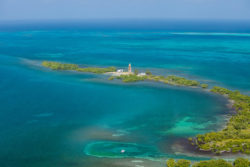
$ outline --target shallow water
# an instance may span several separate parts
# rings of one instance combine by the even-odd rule
[[[225,123],[228,110],[226,99],[198,89],[175,87],[148,82],[129,84],[125,84],[118,81],[107,81],[107,76],[67,72],[50,71],[39,66],[40,60],[51,60],[88,65],[107,66],[112,65],[123,68],[130,62],[140,70],[150,69],[153,73],[165,75],[173,74],[199,80],[214,85],[220,85],[233,89],[238,89],[249,95],[250,81],[250,56],[250,40],[249,36],[224,34],[219,35],[203,34],[176,34],[165,32],[131,32],[103,31],[95,32],[83,30],[59,31],[51,30],[35,31],[26,31],[0,32],[0,137],[0,160],[1,166],[51,166],[55,167],[84,166],[164,166],[166,158],[184,158],[192,160],[209,159],[210,155],[204,155],[200,157],[182,152],[176,146],[188,137],[222,128]],[[124,154],[120,150],[125,150]]]

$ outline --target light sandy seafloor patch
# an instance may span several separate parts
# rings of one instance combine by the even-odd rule
[[[90,143],[85,147],[84,152],[88,155],[90,155],[98,157],[120,158],[126,158],[130,157],[139,158],[150,157],[148,158],[156,157],[160,157],[161,155],[157,150],[152,147],[145,146],[139,145],[135,143],[115,142],[105,141],[97,141],[99,142],[94,142]]]
[[[163,132],[160,133],[164,134],[168,134],[181,135],[186,134],[190,136],[197,134],[204,133],[206,128],[207,127],[213,123],[211,121],[205,122],[201,124],[202,123],[196,123],[188,120],[192,119],[190,117],[186,117],[184,118],[175,124],[176,125],[172,128]]]
[[[154,161],[160,161],[158,162],[164,161],[169,158],[183,159],[198,160],[207,160],[211,158],[209,158],[202,156],[193,156],[195,157],[185,155],[180,153],[179,155],[178,153],[178,157],[175,155],[166,154],[162,153],[154,147],[141,145],[134,143],[119,142],[105,141],[98,141],[87,144],[87,145],[84,150],[84,153],[87,155],[102,158],[120,159],[129,158],[142,159]],[[142,163],[142,160],[138,161],[139,160],[134,160],[132,161],[138,163]]]

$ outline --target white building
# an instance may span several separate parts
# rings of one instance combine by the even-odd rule
[[[146,73],[139,73],[138,76],[146,76]]]
[[[117,72],[120,73],[124,72],[123,69],[118,69]]]

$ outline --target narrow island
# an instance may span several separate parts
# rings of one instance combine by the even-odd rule
[[[233,102],[233,107],[236,111],[236,114],[232,115],[232,116],[224,129],[220,131],[203,134],[199,134],[195,137],[189,139],[193,146],[197,148],[201,151],[205,151],[210,152],[217,154],[221,154],[225,152],[232,153],[237,153],[250,154],[250,96],[244,95],[237,91],[232,91],[222,87],[214,86],[210,91],[214,93],[219,94],[224,96]],[[122,69],[118,69],[118,70],[114,67],[101,68],[93,67],[81,67],[75,64],[67,64],[56,62],[47,61],[43,61],[42,66],[49,68],[53,70],[68,70],[82,72],[87,72],[99,74],[106,74],[110,75],[109,80],[119,79],[126,83],[130,82],[134,82],[147,80],[151,81],[160,82],[171,85],[179,86],[198,87],[203,89],[207,89],[209,85],[193,80],[189,80],[185,78],[172,75],[166,76],[162,76],[154,75],[149,71],[144,72],[140,73],[136,70],[132,71],[131,64],[129,64],[127,72]],[[216,166],[217,163],[222,163],[222,167],[225,162],[226,166],[231,166],[233,165],[221,160],[211,160],[209,161],[203,161],[194,166],[197,167]],[[178,163],[173,160],[169,160],[167,165],[171,167],[171,164],[180,163],[186,164],[191,163],[186,160],[179,161]],[[245,164],[249,164],[248,160],[244,159],[239,159],[235,162],[239,162],[243,161]]]
[[[56,62],[46,61],[42,61],[42,66],[49,68],[53,70],[66,70],[82,72],[86,72],[98,74],[106,74],[111,75],[109,79],[109,80],[118,79],[122,80],[124,82],[134,82],[148,80],[160,82],[162,82],[166,84],[180,86],[190,86],[197,87],[199,86],[203,88],[207,88],[208,84],[201,84],[197,81],[185,79],[185,78],[172,75],[166,77],[162,76],[153,75],[150,71],[146,71],[145,73],[139,73],[138,70],[134,70],[134,72],[132,71],[131,64],[129,64],[128,71],[126,72],[122,70],[124,69],[118,69],[118,70],[114,67],[108,67],[104,68],[96,67],[81,67],[75,64],[67,64]]]

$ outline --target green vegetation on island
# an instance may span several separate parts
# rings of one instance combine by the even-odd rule
[[[149,80],[157,81],[172,85],[181,86],[198,86],[201,84],[198,81],[185,79],[186,78],[171,75],[166,77],[162,76],[148,75],[147,78]]]
[[[216,132],[212,132],[196,136],[193,140],[193,144],[197,146],[202,150],[207,151],[211,151],[219,154],[225,152],[231,152],[235,153],[239,152],[247,154],[250,154],[250,96],[243,95],[238,91],[231,91],[227,89],[220,87],[215,86],[211,90],[211,92],[226,96],[228,98],[234,102],[233,106],[237,112],[236,114],[232,116],[227,125],[223,130]]]
[[[75,70],[79,68],[78,65],[74,64],[65,64],[57,62],[45,61],[43,61],[42,64],[42,66],[49,68],[53,70]]]
[[[136,75],[140,74],[139,73],[139,72],[136,68],[134,71],[135,76]]]
[[[167,162],[167,167],[190,167],[191,163],[191,161],[187,160],[181,159],[177,161],[175,161],[175,160],[171,158],[172,159],[168,159]]]
[[[115,72],[116,70],[116,68],[114,67],[101,68],[93,67],[88,67],[84,68],[77,66],[79,65],[73,64],[68,64],[56,62],[47,61],[43,61],[42,64],[42,66],[49,68],[53,70],[69,70],[83,72],[87,72],[101,74],[109,72]]]
[[[197,81],[192,80],[184,79],[186,78],[171,75],[166,77],[162,76],[151,75],[139,76],[135,74],[131,74],[129,75],[121,75],[116,77],[117,79],[121,79],[124,82],[134,82],[138,81],[149,80],[158,82],[162,82],[170,85],[183,86],[198,86],[201,84]]]
[[[222,159],[217,159],[219,160],[215,160],[201,161],[193,164],[192,167],[233,167],[232,163],[228,162],[227,161]]]
[[[148,70],[146,70],[145,74],[146,72],[146,75],[152,75],[152,73]]]
[[[206,84],[201,84],[201,87],[204,89],[208,88],[208,85]]]
[[[116,77],[112,76],[107,79],[109,80],[114,80],[115,78]]]
[[[225,160],[221,159],[214,160],[210,160],[204,161],[196,162],[192,164],[191,163],[189,160],[185,160],[181,159],[177,161],[176,161],[173,159],[168,159],[167,162],[167,167],[249,167],[250,165],[250,163],[248,159],[241,158],[237,158],[234,162],[229,162]]]
[[[146,77],[144,76],[139,76],[134,74],[130,74],[128,75],[121,75],[116,77],[116,79],[120,79],[124,82],[133,82],[142,81],[146,79]]]
[[[248,159],[242,158],[238,158],[234,161],[233,165],[236,167],[249,167],[250,165],[250,161]]]
[[[168,159],[166,165],[167,163],[167,167],[175,167],[175,163],[176,164],[175,160],[171,158],[172,159]]]

